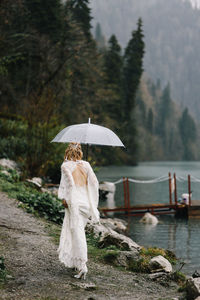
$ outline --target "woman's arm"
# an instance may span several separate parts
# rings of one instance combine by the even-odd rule
[[[70,171],[70,170],[66,164],[67,163],[63,163],[61,167],[61,179],[59,188],[58,193],[58,198],[62,200],[63,205],[67,208],[69,203],[71,199],[72,190],[74,183],[72,175]]]

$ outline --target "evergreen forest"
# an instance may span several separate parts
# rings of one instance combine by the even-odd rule
[[[112,34],[106,42],[99,23],[95,29],[95,34],[92,33],[92,15],[89,0],[70,0],[66,1],[56,0],[1,0],[0,5],[0,137],[0,158],[9,158],[18,162],[23,170],[25,176],[40,176],[49,177],[53,180],[58,181],[60,174],[60,170],[66,144],[49,143],[60,130],[69,125],[87,122],[90,116],[92,123],[107,127],[114,131],[121,139],[125,145],[126,149],[91,146],[89,159],[95,161],[96,165],[121,164],[135,164],[139,161],[150,160],[196,160],[200,158],[198,147],[199,127],[186,107],[181,108],[173,101],[169,82],[162,88],[159,80],[153,81],[144,71],[144,60],[147,50],[145,46],[145,25],[139,16],[133,25],[131,33],[123,51],[116,35]]]
[[[199,37],[200,25],[200,9],[191,4],[199,1],[181,0],[139,0],[94,0],[90,2],[94,19],[92,21],[95,29],[98,21],[107,40],[112,33],[116,35],[122,47],[125,48],[130,36],[134,24],[140,16],[144,25],[143,29],[145,34],[144,40],[146,48],[146,52],[144,58],[144,69],[155,82],[159,79],[163,89],[170,81],[172,98],[183,108],[187,106],[196,120],[200,121],[200,87],[199,83],[200,73],[200,41]]]

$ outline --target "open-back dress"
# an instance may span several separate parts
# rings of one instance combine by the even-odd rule
[[[63,222],[60,239],[60,242],[58,250],[59,256],[59,260],[67,267],[72,268],[76,268],[79,270],[87,270],[86,264],[87,260],[87,246],[85,232],[85,227],[89,217],[95,222],[99,222],[99,212],[97,208],[99,196],[98,191],[99,183],[89,163],[83,160],[73,161],[65,160],[61,167],[61,179],[58,194],[58,198],[63,199],[68,203],[68,207],[65,211],[65,216]]]

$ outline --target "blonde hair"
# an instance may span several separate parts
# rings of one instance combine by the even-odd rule
[[[70,142],[66,150],[65,151],[64,159],[76,161],[77,160],[81,160],[83,156],[83,151],[82,153],[81,145],[78,143]]]

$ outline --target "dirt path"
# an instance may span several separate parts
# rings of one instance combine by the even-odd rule
[[[8,198],[5,194],[0,193],[0,252],[5,258],[6,267],[14,278],[7,283],[3,289],[0,289],[0,299],[19,300],[30,300],[34,299],[41,300],[46,300],[67,299],[72,300],[79,299],[110,300],[121,299],[125,300],[140,299],[140,300],[171,299],[181,297],[177,290],[177,286],[173,283],[164,283],[165,286],[148,279],[148,275],[143,275],[130,272],[121,271],[111,266],[97,263],[89,260],[88,266],[89,272],[86,281],[74,279],[72,270],[66,269],[63,265],[59,263],[56,251],[57,247],[48,233],[46,223],[28,214],[18,207],[16,201]],[[94,284],[96,288],[92,289]]]

